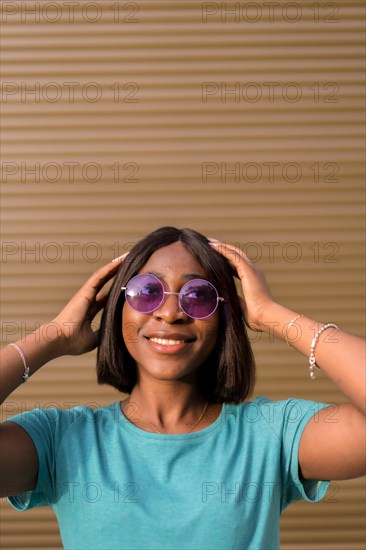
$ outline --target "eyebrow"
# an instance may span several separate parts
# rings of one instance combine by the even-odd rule
[[[191,273],[181,274],[181,278],[187,280],[187,281],[193,279],[205,279],[204,275],[200,274]],[[159,272],[155,271],[148,271],[148,273],[154,275],[160,279],[165,280],[165,275]]]

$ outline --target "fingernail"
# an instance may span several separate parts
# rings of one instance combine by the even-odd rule
[[[129,251],[127,251],[127,252],[118,257],[114,258],[112,261],[112,263],[116,263],[120,261],[126,257],[129,253]]]

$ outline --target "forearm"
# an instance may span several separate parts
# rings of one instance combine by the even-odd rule
[[[364,415],[366,411],[366,379],[365,356],[365,343],[362,339],[339,330],[331,328],[326,330],[320,335],[314,352],[317,366],[329,376],[344,394]],[[309,367],[308,360],[313,339],[316,333],[325,323],[314,320],[304,316],[297,319],[294,325],[288,328],[289,323],[296,317],[297,313],[275,303],[264,313],[261,325],[263,332],[268,332],[285,341],[286,337],[289,344],[307,357],[307,367]]]
[[[58,333],[57,328],[54,323],[43,325],[36,331],[15,343],[20,347],[24,354],[29,371],[30,376],[45,364],[59,356],[63,355],[61,343]],[[19,386],[23,383],[23,379],[24,367],[22,359],[17,349],[12,346],[6,346],[0,352],[0,377],[1,381],[0,390],[0,403],[3,403],[8,396]]]
[[[91,276],[71,299],[55,319],[49,323],[44,324],[36,331],[16,343],[23,352],[31,375],[48,362],[62,355],[79,355],[89,352],[97,346],[98,331],[94,331],[91,324],[94,318],[103,308],[108,298],[109,291],[104,292],[103,287],[109,280],[113,278],[121,263],[128,253],[120,257],[118,262],[111,262],[99,269]],[[23,382],[24,366],[21,356],[15,347],[7,346],[0,351],[0,379],[1,383],[0,396],[1,403]]]

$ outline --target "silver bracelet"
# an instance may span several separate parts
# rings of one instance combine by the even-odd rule
[[[299,318],[301,318],[304,316],[301,314],[297,314],[287,325],[285,333],[285,339],[288,346],[290,346],[289,340],[288,339],[288,335],[289,331]]]
[[[14,343],[10,343],[9,346],[11,346],[15,348],[18,352],[22,360],[24,368],[24,372],[22,377],[23,379],[23,383],[25,383],[29,378],[29,368],[27,365],[25,356],[23,351],[18,345]]]
[[[316,364],[315,356],[314,354],[315,348],[318,342],[319,337],[323,332],[329,328],[334,328],[338,330],[340,328],[334,323],[327,323],[316,333],[312,341],[311,346],[309,360],[309,371],[310,377],[313,381],[316,377],[315,370],[316,367],[319,371],[320,369]]]

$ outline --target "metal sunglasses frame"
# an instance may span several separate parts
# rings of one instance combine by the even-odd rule
[[[150,314],[160,308],[164,302],[165,295],[174,295],[178,296],[178,301],[180,309],[189,317],[195,319],[203,319],[211,316],[216,310],[220,301],[223,302],[225,301],[223,297],[219,296],[216,287],[211,283],[205,279],[192,279],[188,281],[184,284],[179,292],[166,291],[161,280],[153,274],[148,273],[144,274],[140,274],[136,275],[129,280],[126,286],[120,288],[126,291],[129,283],[135,278],[145,276],[149,276],[156,280],[161,286],[163,294],[162,299],[158,306],[150,311],[146,312],[141,312],[134,308],[137,311],[144,314]],[[201,317],[195,317],[187,313],[184,309],[181,304],[181,298],[183,289],[187,285],[197,281],[202,281],[212,286],[217,294],[216,299],[216,306],[214,309],[209,315]],[[130,304],[128,304],[132,307],[134,307]]]

